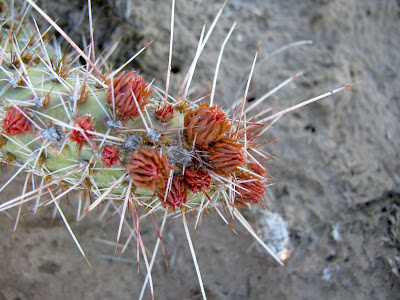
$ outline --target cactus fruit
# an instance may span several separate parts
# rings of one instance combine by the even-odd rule
[[[43,178],[40,187],[21,196],[0,204],[0,212],[40,197],[44,200],[35,204],[34,209],[54,203],[62,215],[58,200],[70,191],[88,192],[97,199],[84,209],[83,216],[106,201],[113,201],[122,207],[121,223],[117,240],[121,231],[122,219],[128,203],[138,212],[141,207],[146,213],[159,210],[181,215],[187,230],[186,213],[200,214],[214,208],[228,224],[220,210],[225,210],[235,217],[262,243],[239,212],[238,207],[248,207],[254,204],[262,205],[267,183],[272,182],[264,163],[270,158],[257,148],[257,142],[265,131],[265,123],[295,108],[291,108],[262,120],[246,118],[245,99],[231,115],[220,107],[211,103],[198,104],[196,100],[190,101],[186,92],[173,97],[166,93],[161,96],[154,92],[155,88],[134,71],[109,70],[103,75],[90,58],[90,53],[85,54],[86,65],[78,65],[77,58],[84,53],[80,51],[74,56],[68,53],[62,54],[58,47],[51,46],[49,38],[24,19],[24,13],[10,17],[4,3],[1,18],[1,57],[0,88],[1,156],[3,161],[18,168],[16,174],[23,172]],[[182,87],[188,89],[199,51]],[[201,279],[194,253],[193,254],[200,283]],[[263,244],[266,249],[282,264],[279,258]],[[206,39],[200,41],[200,49],[204,48]],[[79,249],[83,252],[73,234]],[[29,0],[30,5],[37,7]]]

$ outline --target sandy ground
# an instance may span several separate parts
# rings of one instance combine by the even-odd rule
[[[391,262],[400,257],[400,181],[400,123],[400,84],[397,70],[400,65],[400,2],[392,0],[327,0],[285,1],[271,0],[241,1],[231,0],[227,4],[199,63],[192,85],[199,90],[211,83],[220,47],[233,21],[238,20],[236,28],[226,47],[220,71],[216,99],[219,104],[228,105],[244,92],[241,85],[248,75],[259,40],[261,44],[250,92],[252,97],[258,98],[289,77],[301,71],[303,75],[271,97],[262,107],[276,105],[275,112],[346,84],[363,81],[358,85],[284,116],[268,132],[266,139],[277,139],[265,146],[265,150],[276,156],[268,169],[278,183],[270,188],[265,206],[283,217],[289,231],[291,257],[286,261],[287,269],[280,267],[269,255],[258,249],[250,235],[235,220],[231,223],[239,235],[234,234],[216,214],[209,216],[192,236],[204,282],[209,299],[400,299],[400,279],[393,273],[400,268]],[[84,261],[59,217],[53,219],[51,208],[37,214],[22,217],[13,239],[12,234],[16,211],[0,214],[0,299],[135,299],[139,293],[146,273],[143,261],[138,270],[135,247],[130,248],[120,261],[104,258],[115,254],[113,247],[103,244],[100,239],[115,241],[118,225],[117,219],[100,225],[93,214],[72,227],[88,255],[92,269]],[[111,58],[117,66],[150,41],[152,45],[133,63],[147,79],[155,78],[157,86],[164,86],[168,56],[170,1],[132,1],[129,21],[122,18],[127,9],[118,2],[113,10],[107,1],[92,1],[97,44],[102,51],[121,38],[120,46]],[[167,268],[161,254],[157,257],[153,273],[156,299],[200,299],[201,295],[181,220],[168,221],[164,243],[169,264]],[[209,25],[221,6],[221,1],[177,1],[172,80],[173,92],[177,90],[193,58],[203,22]],[[37,1],[77,41],[82,41],[82,33],[86,27],[85,1],[72,1],[63,4],[58,1]],[[152,248],[155,241],[154,223],[150,220],[142,224],[142,233],[148,247]],[[1,193],[1,202],[18,193],[23,181],[18,178],[9,189]],[[313,40],[314,44],[295,47],[270,57],[275,50],[299,40]],[[260,208],[243,212],[252,225],[260,224]],[[1,182],[5,182],[12,174],[13,170],[2,168]],[[71,208],[67,214],[71,222],[74,216],[73,194]]]

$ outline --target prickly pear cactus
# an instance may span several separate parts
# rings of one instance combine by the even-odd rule
[[[162,97],[155,93],[151,85],[133,70],[129,72],[111,72],[100,77],[95,70],[76,64],[76,58],[67,53],[61,54],[50,46],[46,37],[27,26],[17,32],[9,21],[2,21],[2,58],[0,87],[1,105],[1,148],[3,160],[41,177],[49,184],[62,185],[63,189],[86,190],[93,194],[101,195],[106,192],[107,198],[119,199],[128,193],[133,201],[139,205],[149,208],[196,210],[203,206],[223,204],[230,207],[261,203],[264,197],[264,183],[268,181],[265,168],[249,153],[256,143],[259,126],[242,124],[237,116],[228,116],[218,105],[198,104],[188,100]]]
[[[248,84],[243,98],[230,113],[213,103],[215,84],[209,96],[191,100],[188,91],[197,60],[220,14],[216,17],[207,34],[202,33],[195,58],[177,97],[168,94],[169,76],[165,92],[146,81],[134,70],[128,71],[99,68],[91,52],[93,44],[85,53],[70,41],[75,51],[62,52],[55,41],[24,19],[30,6],[21,11],[12,10],[1,1],[0,72],[0,153],[2,161],[16,168],[16,173],[0,190],[9,184],[17,174],[27,172],[23,195],[0,204],[0,211],[19,206],[18,220],[23,203],[34,201],[33,210],[52,204],[56,205],[83,256],[83,251],[62,213],[59,200],[73,190],[90,196],[91,202],[84,205],[79,204],[78,219],[105,203],[105,208],[112,202],[121,213],[117,244],[128,205],[132,206],[137,236],[151,281],[151,267],[148,263],[138,228],[139,214],[145,215],[157,211],[165,211],[164,224],[168,212],[182,216],[204,298],[205,296],[200,274],[187,228],[186,213],[197,213],[197,222],[202,215],[212,209],[230,226],[222,211],[234,216],[280,264],[282,260],[263,243],[240,213],[238,207],[262,206],[267,185],[272,181],[265,166],[271,156],[260,148],[264,142],[261,137],[268,127],[268,122],[291,110],[339,91],[343,88],[327,93],[264,119],[248,114],[256,105],[246,107]],[[42,179],[39,187],[28,192],[27,183],[35,176]],[[80,55],[86,60],[84,65],[77,63]],[[31,0],[27,0],[36,10],[41,11]],[[162,227],[158,235],[161,241]]]

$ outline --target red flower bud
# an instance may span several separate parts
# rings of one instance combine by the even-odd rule
[[[196,109],[188,111],[185,116],[184,122],[188,139],[191,144],[194,140],[196,146],[204,149],[208,149],[210,143],[215,143],[226,137],[232,125],[227,120],[227,115],[217,106],[209,107],[208,103],[204,103]]]
[[[148,104],[148,99],[153,91],[148,89],[149,84],[145,82],[141,76],[134,76],[135,71],[132,71],[126,74],[126,76],[124,71],[117,77],[113,81],[113,90],[110,85],[106,99],[110,106],[115,105],[116,112],[123,117],[137,117],[140,115],[139,110],[143,111],[145,106]],[[137,105],[135,102],[132,91],[136,99]]]
[[[174,176],[172,180],[171,186],[168,192],[167,196],[165,196],[165,193],[167,189],[167,180],[165,183],[163,189],[159,191],[158,196],[159,200],[163,203],[164,208],[165,208],[167,204],[174,210],[177,208],[181,208],[182,204],[187,202],[187,193],[185,187],[184,180],[179,176]]]
[[[22,112],[22,108],[18,106],[17,106],[5,112],[5,116],[2,123],[2,126],[5,132],[6,133],[13,136],[14,135],[21,134],[21,133],[29,131],[30,127],[30,123],[29,121]]]
[[[230,138],[226,138],[215,144],[208,150],[207,159],[210,163],[214,171],[218,174],[224,176],[229,176],[233,172],[237,171],[237,168],[245,163],[245,158],[244,153],[242,148],[243,146],[239,143],[237,139]]]
[[[102,154],[102,160],[103,164],[107,166],[107,167],[111,167],[119,160],[117,151],[115,147],[111,146],[106,146],[103,151]]]
[[[169,177],[169,171],[174,169],[169,163],[167,157],[154,150],[148,150],[141,148],[137,153],[133,152],[131,154],[131,159],[126,165],[129,175],[132,179],[134,184],[138,187],[143,187],[154,191],[154,190],[162,188],[164,184]]]
[[[186,186],[194,193],[197,193],[201,191],[210,187],[211,176],[206,172],[200,169],[185,169],[184,180],[186,182]]]
[[[173,117],[174,110],[173,109],[172,105],[164,105],[164,106],[158,109],[155,113],[155,118],[160,121],[160,122],[165,123],[169,122]]]
[[[87,131],[94,131],[94,120],[91,116],[87,115],[80,118],[76,121],[74,122],[73,126],[76,127],[83,129],[84,133],[85,134],[87,138],[91,138],[93,135],[88,133]],[[80,130],[73,129],[69,137],[72,140],[82,145],[86,140],[85,136],[84,136]]]

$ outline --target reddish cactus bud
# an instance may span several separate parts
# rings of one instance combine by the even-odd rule
[[[197,193],[203,190],[204,189],[208,189],[210,186],[211,176],[206,172],[200,169],[185,169],[184,180],[186,184],[186,185],[193,193]]]
[[[22,112],[22,108],[18,106],[17,106],[5,112],[5,116],[2,123],[2,127],[6,133],[13,136],[14,135],[21,134],[21,133],[29,131],[30,127],[30,123],[29,121]]]
[[[220,175],[229,176],[233,172],[237,171],[237,167],[245,163],[244,153],[242,148],[243,146],[239,143],[237,139],[230,138],[226,138],[215,144],[211,148],[207,150],[207,158],[215,172]]]
[[[138,187],[143,187],[154,191],[157,189],[163,188],[164,184],[169,177],[169,171],[174,169],[169,163],[167,157],[154,150],[147,150],[142,148],[136,153],[132,151],[130,161],[126,164],[126,168],[128,171],[129,175],[132,179],[134,184]]]
[[[79,128],[83,129],[84,133],[85,134],[87,138],[91,138],[93,135],[88,133],[87,131],[94,131],[94,120],[91,116],[87,115],[80,118],[76,121],[74,122],[73,126]],[[80,130],[77,130],[73,129],[70,134],[69,138],[79,144],[83,144],[86,140],[85,136],[84,136]]]
[[[195,110],[190,110],[186,113],[184,122],[188,139],[191,144],[194,140],[196,146],[204,149],[208,149],[210,143],[215,143],[226,137],[231,125],[227,120],[227,115],[217,106],[209,107],[208,103],[204,103]]]
[[[141,76],[134,76],[135,71],[132,71],[126,74],[126,76],[124,71],[116,78],[114,78],[113,83],[113,88],[109,87],[109,90],[107,96],[107,101],[111,107],[114,105],[117,112],[119,114],[123,117],[137,117],[140,115],[139,110],[143,111],[145,106],[148,104],[148,99],[153,91],[148,89],[149,84],[145,82]],[[136,99],[137,105],[135,102],[132,91]]]
[[[155,118],[160,121],[160,122],[165,123],[169,122],[173,117],[174,110],[173,109],[172,105],[168,105],[164,104],[163,107],[159,108],[155,113]]]
[[[103,164],[107,166],[107,167],[111,167],[119,160],[117,151],[115,147],[111,146],[106,146],[103,151],[102,154],[102,160]]]
[[[260,179],[248,174],[242,174],[238,176],[238,183],[237,181],[238,186],[235,187],[237,192],[235,199],[234,205],[239,206],[243,206],[247,207],[251,204],[260,204],[264,200],[265,188],[264,184],[262,183]]]
[[[174,176],[172,180],[171,186],[166,197],[165,193],[167,189],[167,180],[162,190],[159,191],[158,196],[159,200],[163,203],[164,208],[165,208],[167,204],[174,210],[177,208],[181,208],[182,204],[187,202],[187,197],[187,192],[186,192],[184,180],[179,176]]]

